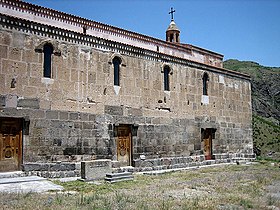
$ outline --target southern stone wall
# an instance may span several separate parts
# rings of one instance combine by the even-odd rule
[[[23,148],[23,156],[24,162],[55,162],[60,161],[69,162],[73,161],[75,162],[106,158],[116,160],[116,138],[114,135],[114,123],[137,125],[138,129],[136,134],[132,137],[133,141],[133,158],[137,159],[141,154],[145,154],[149,158],[166,156],[187,155],[192,155],[195,151],[195,145],[197,145],[196,150],[200,150],[199,130],[192,124],[196,122],[183,119],[170,121],[170,124],[154,124],[155,118],[114,115],[100,115],[85,113],[43,110],[28,108],[23,109],[7,108],[2,110],[0,117],[9,117],[24,118],[28,123],[24,129]],[[34,105],[30,104],[31,108]]]
[[[50,32],[42,31],[38,32],[39,28],[29,28],[23,31],[23,27],[7,26],[2,22],[0,28],[0,104],[1,108],[0,117],[17,117],[24,118],[30,123],[23,139],[23,163],[46,162],[76,162],[102,158],[116,160],[116,149],[114,133],[114,126],[118,124],[129,124],[138,127],[137,133],[133,137],[133,160],[138,160],[140,155],[145,154],[147,158],[154,158],[199,155],[203,152],[201,146],[201,129],[206,128],[216,129],[215,136],[213,140],[213,155],[236,154],[252,154],[251,103],[251,89],[250,82],[246,76],[237,73],[160,54],[150,54],[142,49],[135,47],[92,38],[94,42],[84,41],[90,37],[75,39],[65,35],[50,36]],[[37,50],[43,43],[51,43],[58,53],[52,55],[52,78],[43,78],[43,53]],[[120,68],[120,87],[113,86],[113,67],[112,60],[117,55],[122,61]],[[163,91],[163,69],[166,64],[170,67],[170,91]],[[203,83],[202,79],[205,72],[209,76],[207,97],[202,94]],[[73,34],[78,37],[84,36],[80,34]]]
[[[137,133],[132,137],[133,143],[133,159],[139,159],[140,155],[145,154],[147,158],[155,158],[197,155],[202,154],[200,128],[206,125],[209,127],[217,127],[217,131],[213,140],[213,154],[234,153],[251,153],[251,148],[249,138],[251,134],[250,129],[246,130],[235,127],[235,124],[229,124],[230,127],[224,128],[214,121],[202,123],[200,117],[194,120],[184,119],[170,119],[150,117],[124,116],[116,111],[111,115],[100,115],[84,113],[44,110],[29,108],[20,109],[12,108],[7,108],[2,110],[0,117],[11,117],[24,118],[28,122],[23,140],[23,148],[24,162],[55,162],[59,161],[70,162],[75,162],[105,158],[116,160],[116,138],[113,130],[116,123],[121,124],[125,124],[138,125]],[[110,106],[110,112],[114,111],[114,106]],[[226,141],[223,139],[230,139],[230,141]],[[28,99],[28,102],[35,101]],[[34,107],[31,102],[30,107]],[[119,110],[118,106],[115,110]]]

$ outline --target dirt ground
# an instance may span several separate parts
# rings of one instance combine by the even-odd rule
[[[0,204],[3,209],[108,209],[218,209],[222,210],[257,209],[280,209],[280,169],[278,163],[266,162],[257,162],[252,164],[220,166],[193,169],[167,173],[159,175],[135,175],[134,181],[123,182],[112,184],[106,183],[102,181],[97,183],[86,183],[79,181],[74,181],[65,183],[55,182],[64,186],[65,191],[61,192],[51,192],[40,194],[29,193],[25,194],[0,194]]]

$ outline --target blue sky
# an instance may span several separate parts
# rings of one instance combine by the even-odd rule
[[[181,32],[181,42],[190,44],[223,54],[225,59],[229,59],[248,60],[257,62],[265,66],[280,67],[280,0],[26,0],[29,2],[100,22],[157,38],[165,40],[165,32],[170,22],[170,16],[168,13],[172,6],[176,11],[174,17],[175,21]]]

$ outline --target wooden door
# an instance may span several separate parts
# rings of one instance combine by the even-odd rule
[[[0,172],[15,171],[20,170],[20,168],[22,161],[22,120],[20,119],[8,118],[0,118]]]
[[[131,130],[129,126],[121,126],[117,128],[117,158],[121,165],[122,166],[127,166],[131,165]]]
[[[203,141],[204,143],[204,151],[205,159],[208,160],[212,159],[212,130],[208,128],[204,131]]]

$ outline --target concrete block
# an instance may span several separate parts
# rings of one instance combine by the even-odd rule
[[[101,160],[86,161],[82,161],[81,164],[81,178],[85,180],[96,180],[103,179],[108,173],[112,173],[112,164],[111,160],[107,159],[99,159]]]

